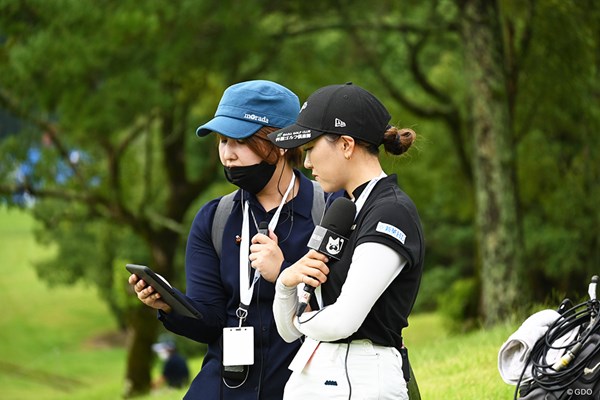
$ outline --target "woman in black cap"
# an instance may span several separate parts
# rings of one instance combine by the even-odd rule
[[[225,90],[213,119],[197,129],[197,136],[205,136],[213,132],[218,135],[220,157],[227,180],[239,187],[237,191],[207,203],[198,211],[189,233],[186,251],[186,295],[204,317],[195,319],[181,315],[169,307],[151,287],[134,275],[128,280],[134,287],[139,299],[149,306],[160,310],[159,318],[169,331],[209,345],[201,369],[186,394],[185,399],[234,399],[238,400],[281,399],[284,386],[291,372],[287,368],[300,345],[299,341],[289,344],[283,341],[276,331],[272,309],[275,281],[280,272],[304,255],[309,238],[325,207],[324,194],[320,187],[292,167],[302,159],[300,151],[283,151],[267,140],[267,134],[294,122],[300,109],[298,97],[285,87],[271,81],[255,80],[232,85]],[[261,223],[269,225],[261,229]]]
[[[338,261],[312,250],[280,275],[276,283],[274,314],[279,333],[288,342],[306,335],[303,346],[290,366],[293,372],[285,388],[284,399],[326,398],[408,399],[405,378],[408,366],[402,360],[403,347],[402,330],[408,326],[408,317],[414,304],[422,274],[424,251],[424,240],[418,212],[413,202],[398,186],[396,176],[384,174],[378,156],[378,149],[381,144],[388,153],[399,155],[407,151],[415,139],[415,131],[388,126],[390,115],[384,106],[372,94],[358,86],[350,84],[322,87],[311,95],[304,104],[295,124],[270,134],[269,139],[280,147],[288,149],[303,146],[306,153],[304,164],[327,193],[343,189],[356,206],[353,229]],[[298,317],[296,313],[298,305],[297,286],[302,284],[320,288],[320,309],[307,311]]]

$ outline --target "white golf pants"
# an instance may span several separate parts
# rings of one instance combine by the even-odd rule
[[[402,359],[398,350],[392,347],[386,347],[374,345],[368,340],[356,340],[350,343],[350,347],[345,343],[320,343],[318,347],[302,371],[293,372],[285,387],[284,400],[330,399],[375,400],[408,400],[407,389],[402,370]]]

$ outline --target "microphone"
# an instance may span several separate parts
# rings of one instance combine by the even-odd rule
[[[321,224],[316,226],[307,245],[310,248],[333,259],[339,260],[345,246],[348,241],[347,236],[350,235],[352,225],[354,221],[356,210],[356,206],[354,202],[344,197],[337,197],[324,214]],[[297,312],[298,317],[304,312],[316,287],[304,284],[304,292],[301,297]]]
[[[268,231],[268,222],[266,221],[261,221],[259,224],[258,229],[258,233],[265,234],[263,235],[269,236]]]

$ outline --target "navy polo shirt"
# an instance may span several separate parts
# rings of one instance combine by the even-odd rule
[[[255,364],[250,366],[248,379],[240,388],[232,389],[224,385],[221,377],[222,361],[222,328],[238,326],[239,320],[235,315],[240,302],[239,291],[239,245],[236,241],[236,236],[241,235],[242,218],[241,199],[242,190],[238,190],[234,198],[232,211],[224,227],[221,260],[217,255],[212,243],[211,234],[213,219],[219,199],[208,202],[198,212],[193,222],[188,238],[186,253],[186,295],[205,317],[200,320],[183,317],[172,312],[168,314],[159,313],[159,318],[168,330],[209,345],[201,370],[192,382],[184,399],[282,399],[283,389],[291,373],[288,367],[300,345],[299,341],[289,344],[282,340],[276,329],[272,309],[275,290],[273,284],[261,278],[257,281],[244,326],[254,326]],[[311,212],[313,201],[313,183],[299,172],[294,171],[300,183],[299,192],[296,197],[284,205],[275,232],[285,258],[282,268],[286,268],[308,252],[307,244],[314,228]],[[243,192],[244,200],[248,200],[257,223],[271,220],[276,210],[264,210],[254,195]],[[254,236],[257,231],[251,216],[250,221],[250,237]]]
[[[400,348],[402,344],[402,329],[408,326],[408,317],[414,304],[421,280],[425,248],[423,233],[417,209],[411,199],[397,186],[396,175],[390,175],[377,182],[356,218],[355,225],[340,261],[330,262],[328,279],[322,286],[323,305],[333,304],[338,298],[350,268],[355,248],[363,243],[373,242],[382,244],[392,249],[405,258],[407,262],[401,272],[392,282],[376,302],[361,326],[349,339],[368,339],[379,345]],[[357,199],[368,184],[367,182],[354,191],[353,196]],[[377,274],[377,265],[373,264],[372,273]],[[347,342],[348,338],[338,341]]]

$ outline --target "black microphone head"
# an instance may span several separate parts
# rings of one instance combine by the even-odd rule
[[[266,221],[261,221],[258,227],[258,233],[260,233],[268,236],[268,222]]]
[[[356,204],[346,197],[337,197],[332,203],[326,211],[320,225],[324,228],[332,231],[342,236],[348,237],[355,217],[356,209]]]

